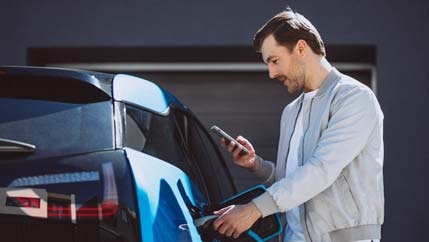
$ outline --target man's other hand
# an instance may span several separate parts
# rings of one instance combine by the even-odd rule
[[[262,215],[259,210],[253,202],[250,202],[244,205],[233,205],[226,207],[214,212],[214,214],[220,215],[213,223],[213,228],[221,234],[223,234],[229,237],[233,236],[234,239],[238,238],[241,234],[251,228],[252,226]]]

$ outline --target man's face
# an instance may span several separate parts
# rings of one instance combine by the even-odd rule
[[[261,47],[261,51],[264,62],[268,65],[269,77],[272,79],[276,78],[283,83],[283,85],[287,86],[289,93],[295,93],[303,89],[305,80],[305,66],[302,60],[301,56],[299,56],[298,51],[296,47],[290,52],[288,48],[284,46],[278,45],[278,44],[273,35],[269,35],[263,42]]]

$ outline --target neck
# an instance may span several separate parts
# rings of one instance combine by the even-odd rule
[[[309,63],[307,68],[307,73],[305,74],[306,78],[305,79],[304,92],[310,92],[315,90],[319,88],[328,74],[332,69],[332,67],[325,57],[323,57],[317,56],[314,61]]]

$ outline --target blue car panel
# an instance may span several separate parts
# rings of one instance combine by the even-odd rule
[[[196,205],[192,189],[191,182],[185,173],[168,163],[156,158],[134,150],[133,149],[125,148],[126,153],[134,176],[136,185],[140,220],[141,222],[141,230],[143,241],[202,241],[193,222],[193,219],[189,213],[186,201],[190,201],[194,206]],[[178,184],[182,184],[184,190],[188,199],[182,197],[183,195],[180,190]],[[169,219],[162,219],[166,217]]]
[[[132,76],[120,74],[114,77],[113,82],[113,96],[115,100],[124,102],[136,105],[153,111],[157,113],[162,114],[168,112],[168,104],[166,98],[162,89],[155,84],[146,80]]]

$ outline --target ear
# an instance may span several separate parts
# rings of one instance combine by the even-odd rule
[[[296,44],[296,48],[295,46],[297,52],[300,56],[304,56],[306,54],[308,47],[308,46],[305,40],[300,39]]]

